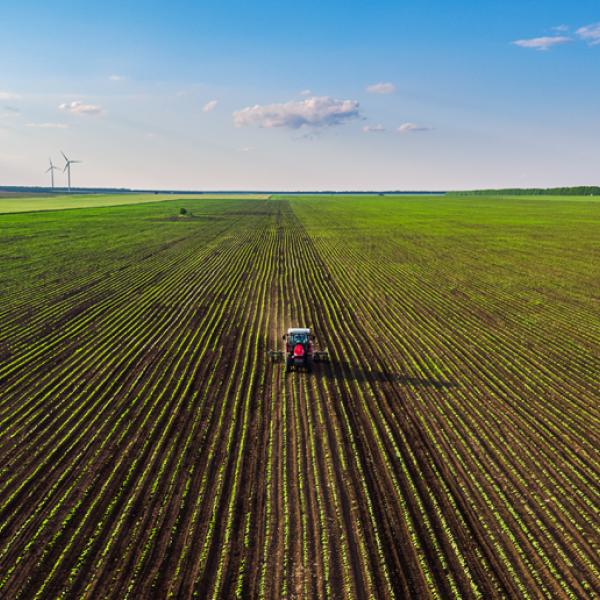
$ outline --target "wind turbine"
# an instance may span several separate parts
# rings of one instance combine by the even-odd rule
[[[52,189],[54,190],[55,185],[54,184],[54,170],[59,170],[59,168],[54,165],[53,164],[51,158],[49,158],[49,164],[50,164],[49,168],[45,171],[46,173],[50,172],[51,174],[51,181]]]
[[[61,150],[61,153],[66,163],[63,172],[67,171],[68,177],[68,191],[71,192],[71,164],[77,163],[81,163],[83,161],[77,160],[73,160],[69,159]]]

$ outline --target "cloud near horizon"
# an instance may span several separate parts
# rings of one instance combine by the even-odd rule
[[[0,100],[4,101],[5,100],[10,100],[19,99],[20,97],[19,95],[14,93],[0,90]]]
[[[411,122],[407,122],[402,124],[397,128],[397,132],[401,134],[413,133],[422,132],[427,132],[432,130],[432,128],[427,126],[418,125]]]
[[[214,99],[209,101],[203,106],[202,111],[206,113],[211,111],[215,109],[218,104],[218,100]]]
[[[298,129],[302,127],[320,128],[341,125],[347,121],[360,116],[359,102],[354,100],[339,100],[325,96],[321,97],[312,97],[302,101],[291,101],[284,103],[276,103],[268,105],[256,105],[233,112],[234,123],[237,127],[256,126],[263,128],[277,128],[282,127],[292,129]]]
[[[396,91],[396,87],[393,83],[389,82],[381,82],[367,86],[366,91],[373,94],[390,94]]]
[[[59,105],[59,109],[69,112],[73,114],[81,115],[96,116],[103,114],[104,110],[100,106],[92,104],[86,104],[80,101],[73,101],[69,103],[63,103]]]
[[[17,118],[21,116],[21,111],[17,107],[9,106],[4,106],[0,108],[0,119],[12,119]]]
[[[362,128],[362,131],[366,133],[380,133],[385,131],[385,129],[381,124],[377,124],[375,125],[367,125]]]
[[[540,37],[528,39],[524,39],[513,41],[512,44],[521,48],[534,49],[540,51],[547,51],[553,47],[571,42],[571,38],[564,36],[543,36],[545,37]]]
[[[109,80],[112,81],[118,82],[119,81],[123,81],[126,79],[125,76],[114,74],[113,74],[109,76]]]
[[[69,128],[69,125],[64,123],[54,123],[49,122],[45,123],[26,123],[26,127],[32,128],[47,129],[65,129]]]
[[[600,23],[597,23],[582,27],[576,30],[576,34],[577,34],[579,38],[586,42],[591,46],[600,45]]]

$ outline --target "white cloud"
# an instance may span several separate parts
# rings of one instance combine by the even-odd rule
[[[571,38],[564,36],[546,36],[536,38],[517,40],[512,42],[511,44],[524,48],[534,49],[540,51],[546,51],[555,46],[564,44],[570,42]]]
[[[325,97],[313,97],[300,101],[292,101],[285,103],[278,103],[267,105],[257,105],[239,110],[233,113],[234,124],[238,127],[250,126],[254,125],[263,128],[271,128],[284,127],[292,129],[298,129],[302,127],[323,127],[339,125],[360,115],[358,102],[353,100],[339,100],[324,96]]]
[[[44,123],[28,123],[24,126],[32,128],[49,129],[65,129],[69,128],[69,125],[62,123],[55,123],[48,122]]]
[[[217,106],[218,102],[215,98],[205,104],[202,109],[205,113],[212,111]]]
[[[308,96],[312,95],[312,91],[309,89],[305,89],[300,92],[301,97],[302,96]]]
[[[579,28],[576,32],[580,39],[587,42],[590,45],[600,45],[600,23],[596,23],[590,25]]]
[[[395,92],[396,88],[394,84],[389,82],[382,82],[370,85],[366,88],[367,92],[377,94],[390,94]]]
[[[375,125],[367,125],[362,128],[362,131],[366,133],[380,133],[385,131],[385,129],[381,124],[377,124]]]
[[[397,128],[397,132],[402,134],[431,131],[431,127],[423,126],[415,124],[416,123],[407,122],[402,124]]]
[[[112,81],[118,82],[119,81],[123,81],[127,78],[125,76],[114,74],[113,74],[109,76],[109,80]]]
[[[569,31],[569,26],[564,24],[561,24],[561,25],[553,27],[552,29],[553,31],[563,33]]]
[[[21,97],[17,94],[11,92],[3,91],[0,90],[0,100],[12,100],[20,98]]]
[[[96,116],[100,115],[104,112],[101,106],[90,104],[86,104],[80,101],[71,101],[73,102],[60,104],[59,108],[73,114],[82,115]]]

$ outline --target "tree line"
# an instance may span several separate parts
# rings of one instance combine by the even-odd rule
[[[593,196],[600,195],[600,186],[578,186],[574,187],[542,188],[511,188],[499,189],[477,190],[458,192],[459,195],[542,195],[565,196]]]

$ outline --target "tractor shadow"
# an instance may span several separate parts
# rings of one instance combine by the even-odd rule
[[[387,370],[366,370],[360,365],[354,364],[347,361],[336,362],[332,360],[329,364],[325,363],[315,365],[313,373],[319,378],[328,379],[334,379],[342,381],[354,381],[360,383],[370,382],[393,383],[397,383],[403,385],[411,385],[417,387],[430,387],[436,389],[446,389],[455,387],[457,383],[447,380],[409,376]]]

